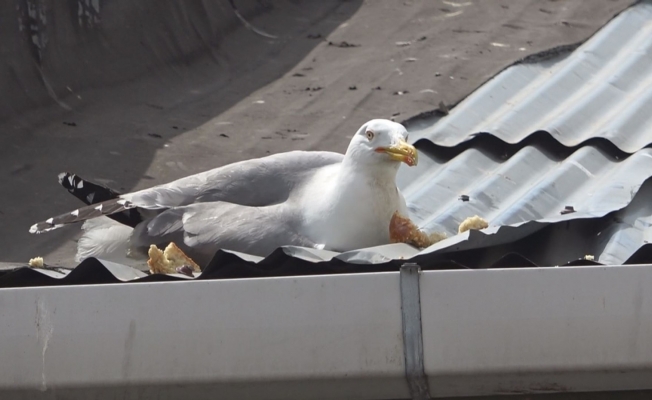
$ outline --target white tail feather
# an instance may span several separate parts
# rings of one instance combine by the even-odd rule
[[[79,239],[77,247],[76,261],[80,262],[89,257],[93,257],[126,265],[134,265],[135,259],[127,257],[127,253],[129,246],[129,241],[133,228],[114,221],[106,217],[100,217],[85,221],[82,227],[83,233],[82,237]]]

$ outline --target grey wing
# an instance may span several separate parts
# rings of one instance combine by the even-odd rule
[[[287,245],[314,247],[314,243],[300,234],[297,215],[287,203],[263,207],[253,207],[224,202],[208,202],[173,208],[165,211],[152,219],[137,226],[132,234],[130,246],[134,250],[145,251],[151,243],[164,247],[170,242],[174,242],[192,258],[201,265],[205,265],[220,248],[260,256],[267,256],[280,246]]]
[[[242,161],[180,179],[169,183],[121,196],[135,207],[158,210],[201,202],[221,201],[250,206],[263,206],[281,203],[289,198],[293,189],[314,174],[315,170],[328,165],[341,162],[343,155],[335,152],[294,151],[251,160]]]
[[[129,218],[135,227],[139,221],[147,220],[168,209],[203,202],[223,201],[248,206],[264,206],[282,203],[291,197],[295,188],[311,177],[320,168],[341,162],[343,155],[331,152],[320,152],[294,151],[236,163],[186,177],[172,182],[136,192],[121,195],[120,197],[84,207],[56,216],[35,224],[30,229],[30,233],[40,233],[50,231],[66,225],[106,215],[111,215],[135,208],[138,212],[130,214]]]

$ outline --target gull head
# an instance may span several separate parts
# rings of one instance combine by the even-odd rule
[[[383,119],[374,119],[364,124],[356,133],[352,139],[346,153],[345,157],[356,163],[375,165],[383,165],[390,166],[397,169],[401,162],[411,166],[417,165],[418,159],[417,152],[415,148],[407,142],[408,134],[404,126],[395,122]]]

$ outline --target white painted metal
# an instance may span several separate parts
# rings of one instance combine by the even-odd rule
[[[652,266],[616,266],[612,267],[589,267],[423,272],[421,278],[422,326],[424,339],[425,367],[433,396],[475,395],[652,389]]]
[[[0,289],[0,399],[64,398],[69,399],[155,398],[160,399],[396,399],[409,397],[404,365],[399,273],[370,274],[212,281]],[[424,271],[420,280],[423,333],[424,365],[433,397],[509,393],[652,389],[652,266],[623,266],[496,270]]]
[[[239,280],[28,288],[0,290],[0,398],[52,398],[53,394],[73,399],[135,398],[178,399],[318,399],[352,398],[367,399],[409,397],[404,366],[398,272],[368,275],[325,276]]]

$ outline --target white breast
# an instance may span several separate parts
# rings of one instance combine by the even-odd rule
[[[392,214],[396,211],[405,208],[402,197],[398,193],[393,177],[380,179],[361,174],[347,174],[344,178],[339,173],[339,165],[323,169],[304,189],[300,208],[303,212],[303,225],[311,240],[318,244],[324,244],[326,249],[337,251],[345,251],[389,243],[389,224]]]

